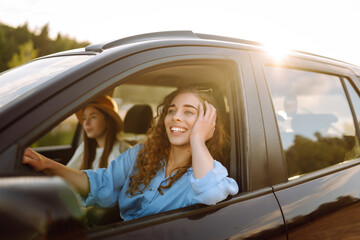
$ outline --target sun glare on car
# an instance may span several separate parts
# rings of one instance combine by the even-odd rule
[[[266,50],[270,56],[272,58],[277,62],[281,62],[284,58],[284,57],[290,53],[290,47],[283,43],[279,42],[268,42],[270,43],[265,43],[265,46]]]

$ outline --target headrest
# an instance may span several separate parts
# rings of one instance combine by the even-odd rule
[[[148,129],[150,128],[152,119],[153,119],[153,115],[152,110],[150,106],[146,104],[141,104],[143,105],[134,105],[134,106],[130,108],[125,117],[124,122],[124,132],[129,133],[141,134],[145,134]]]

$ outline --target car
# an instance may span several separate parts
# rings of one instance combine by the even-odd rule
[[[263,44],[246,40],[182,31],[171,31],[144,34],[41,57],[0,74],[0,226],[1,239],[236,239],[357,239],[360,235],[360,129],[360,67],[340,61],[317,55],[299,51],[288,52],[280,59],[272,56]],[[28,146],[61,164],[66,164],[81,141],[81,126],[76,120],[74,113],[99,96],[105,94],[111,95],[119,106],[119,115],[125,120],[125,130],[119,136],[133,145],[144,140],[145,113],[131,114],[133,108],[146,106],[155,115],[157,106],[166,95],[178,87],[190,84],[212,90],[214,97],[221,103],[216,112],[225,118],[228,132],[230,136],[228,174],[239,184],[239,193],[213,205],[207,206],[199,204],[127,221],[112,217],[101,219],[91,225],[78,196],[62,178],[40,174],[21,162],[24,151]]]

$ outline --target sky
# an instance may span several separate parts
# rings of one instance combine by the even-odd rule
[[[0,0],[0,22],[15,27],[22,25],[27,22],[30,30],[37,31],[46,24],[49,24],[50,36],[55,38],[58,33],[74,38],[79,41],[88,41],[92,43],[100,43],[139,34],[162,31],[183,30],[190,30],[196,33],[203,33],[244,39],[261,42],[273,48],[294,49],[313,53],[355,64],[360,66],[360,0],[183,0],[179,1],[173,0],[97,0]]]

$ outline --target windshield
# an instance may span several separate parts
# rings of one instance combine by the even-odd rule
[[[29,93],[36,88],[48,80],[65,71],[89,59],[92,55],[75,55],[71,56],[64,56],[60,57],[46,58],[34,61],[4,72],[0,74],[0,108],[9,103],[22,96]]]

